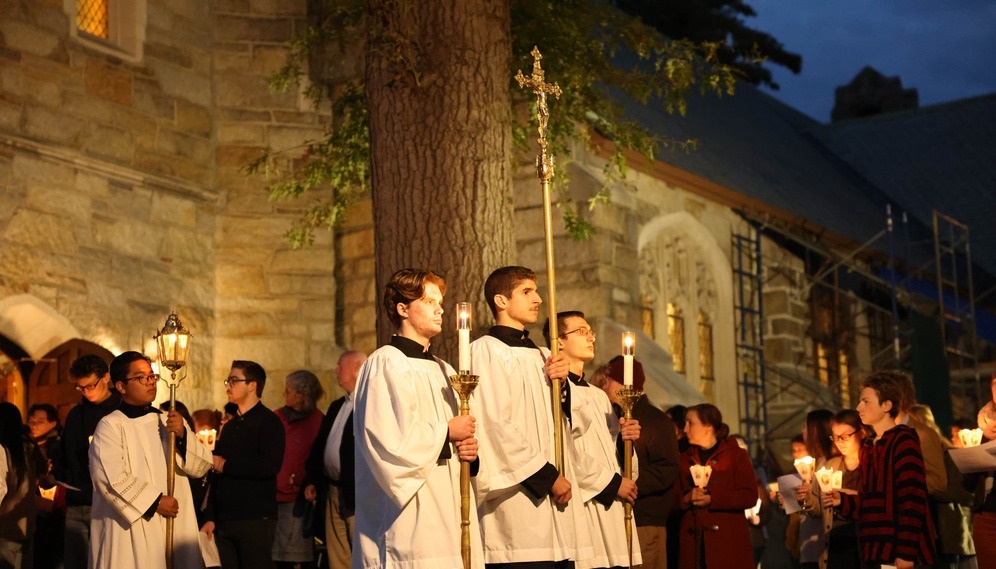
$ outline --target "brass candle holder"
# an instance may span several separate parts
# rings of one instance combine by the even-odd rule
[[[461,520],[461,549],[464,569],[471,569],[470,515],[470,463],[461,460],[460,468]],[[479,376],[473,375],[468,371],[461,371],[457,374],[449,377],[451,385],[458,395],[460,402],[460,415],[470,415],[469,399],[479,382]]]
[[[624,387],[616,391],[616,396],[623,413],[624,418],[628,420],[632,419],[632,409],[635,404],[644,393],[642,390],[635,389],[632,387]],[[625,527],[629,557],[629,566],[633,567],[633,545],[632,532],[633,506],[628,501],[624,505],[625,517]],[[624,439],[624,477],[632,479],[633,474],[632,469],[632,441]]]

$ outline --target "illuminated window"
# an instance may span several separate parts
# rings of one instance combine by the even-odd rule
[[[70,18],[70,34],[78,42],[90,48],[117,58],[134,62],[142,60],[146,31],[147,9],[147,0],[64,0],[64,10]]]
[[[653,308],[648,304],[644,304],[641,309],[641,319],[643,332],[652,338],[656,338],[655,329],[655,322]]]
[[[704,313],[700,312],[698,320],[699,357],[700,375],[703,380],[714,379],[713,366],[713,353],[712,326]]]
[[[843,351],[839,353],[839,369],[840,387],[839,392],[841,396],[843,408],[850,408],[850,394],[849,371],[847,354]]]
[[[816,343],[816,355],[817,373],[820,383],[825,386],[829,386],[830,380],[830,372],[826,349],[822,343]]]
[[[681,311],[675,304],[669,303],[667,309],[669,345],[674,364],[675,371],[679,373],[685,373],[686,369],[685,364],[685,347],[684,320],[682,316]]]
[[[108,0],[78,0],[77,7],[76,24],[79,31],[84,32],[90,35],[104,39],[109,39],[108,14],[109,11]]]

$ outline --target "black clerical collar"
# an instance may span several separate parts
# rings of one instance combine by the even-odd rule
[[[390,345],[400,350],[406,357],[418,359],[423,359],[435,361],[429,349],[421,344],[411,339],[397,335],[391,337]]]
[[[511,327],[500,325],[495,325],[488,330],[488,335],[494,337],[511,347],[515,347],[538,348],[535,344],[529,337],[529,332],[526,330],[521,330]]]
[[[153,413],[159,414],[161,412],[157,409],[151,406],[152,405],[138,406],[132,405],[122,401],[118,408],[127,418],[136,419],[148,414]]]
[[[586,387],[590,385],[584,380],[582,375],[575,374],[574,372],[569,372],[568,378],[574,384],[582,387]]]

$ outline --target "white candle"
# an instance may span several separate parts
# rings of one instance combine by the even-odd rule
[[[625,332],[622,336],[622,351],[624,367],[623,375],[624,383],[624,387],[629,388],[633,386],[633,365],[635,350],[635,334],[631,332]]]
[[[471,317],[471,305],[467,302],[460,302],[457,306],[457,318],[458,340],[459,349],[458,354],[458,372],[470,372],[470,349],[469,345],[470,341]]]

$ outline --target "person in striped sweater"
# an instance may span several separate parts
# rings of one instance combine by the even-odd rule
[[[918,435],[914,429],[904,425],[896,425],[895,419],[900,410],[904,385],[910,378],[901,371],[880,371],[864,379],[857,409],[863,423],[874,430],[876,436],[866,438],[860,453],[861,475],[858,495],[843,494],[835,490],[824,505],[840,506],[841,515],[857,521],[862,562],[866,568],[892,564],[898,569],[909,569],[933,563],[935,533],[928,507],[925,471]]]

